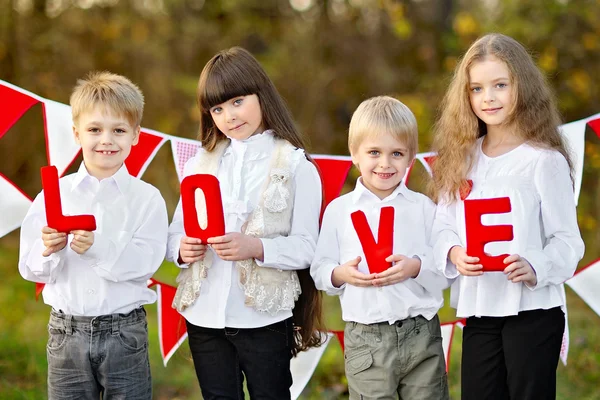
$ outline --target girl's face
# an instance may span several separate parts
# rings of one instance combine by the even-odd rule
[[[473,111],[487,126],[488,132],[504,124],[506,121],[514,105],[514,97],[513,88],[510,79],[510,73],[506,64],[502,61],[493,56],[488,56],[484,60],[476,62],[472,65],[469,71],[469,89],[470,103]]]
[[[257,95],[253,94],[252,95],[242,96],[232,98],[220,104],[214,106],[210,109],[210,113],[213,120],[218,129],[229,138],[239,140],[245,140],[251,136],[264,131],[262,124],[262,114],[259,100]]]

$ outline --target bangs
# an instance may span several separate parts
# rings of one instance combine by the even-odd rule
[[[216,61],[211,70],[206,75],[206,79],[204,85],[200,84],[201,89],[199,93],[199,103],[203,110],[207,111],[214,106],[225,102],[230,99],[241,96],[245,96],[254,94],[258,94],[260,86],[257,79],[252,74],[250,69],[244,71],[237,65],[225,62],[228,61],[221,59]]]

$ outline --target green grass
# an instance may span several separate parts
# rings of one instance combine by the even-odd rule
[[[4,286],[0,291],[0,380],[0,399],[46,399],[46,374],[47,370],[45,350],[49,307],[41,301],[35,301],[33,283],[23,280],[17,271],[18,245],[18,233],[13,233],[0,240],[0,272]],[[570,399],[589,400],[600,399],[600,318],[574,292],[567,288],[570,331],[570,343],[569,362],[567,366],[560,365],[558,371],[558,390],[557,399],[564,400]],[[150,355],[154,389],[154,399],[197,399],[201,397],[187,344],[183,344],[164,368],[158,340],[158,325],[155,305],[146,306],[149,321]],[[347,399],[347,386],[344,374],[343,355],[337,339],[333,338],[324,354],[316,371],[302,395],[302,399]],[[452,399],[460,399],[460,365],[461,333],[459,328],[455,334],[452,346],[451,363],[449,376]],[[329,330],[342,330],[343,326],[338,298],[325,296],[325,315]],[[177,268],[170,264],[165,263],[154,277],[160,281],[174,285]],[[442,322],[454,320],[454,312],[448,305],[439,312]]]

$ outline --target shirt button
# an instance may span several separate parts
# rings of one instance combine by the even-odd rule
[[[87,293],[91,295],[95,294],[96,293],[94,289],[88,289]]]

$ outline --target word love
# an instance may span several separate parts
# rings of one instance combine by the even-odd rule
[[[467,255],[474,257],[478,257],[483,267],[483,271],[502,271],[507,267],[502,261],[510,255],[506,254],[495,256],[485,253],[484,248],[487,243],[501,241],[511,241],[514,237],[512,225],[483,225],[481,219],[482,215],[487,214],[496,214],[507,213],[511,211],[511,207],[510,198],[506,197],[500,198],[465,200],[464,205],[466,229]]]
[[[199,239],[206,244],[209,237],[221,236],[225,234],[225,225],[221,194],[219,182],[217,178],[213,175],[207,174],[197,174],[185,177],[181,183],[181,194],[184,223],[184,229],[187,236]],[[205,229],[201,227],[198,221],[198,214],[196,206],[196,192],[197,188],[203,191],[205,202],[205,207],[207,218],[207,225]]]
[[[67,216],[63,215],[59,185],[58,172],[55,166],[41,167],[41,175],[44,194],[47,223],[48,227],[55,229],[59,232],[68,233],[74,230],[79,230],[92,231],[96,230],[96,221],[93,215],[81,215]]]
[[[392,263],[385,260],[388,257],[393,254],[394,211],[394,207],[383,207],[380,211],[380,215],[378,233],[378,238],[376,242],[365,215],[363,211],[356,211],[351,214],[352,223],[361,243],[368,267],[370,273],[380,273],[391,267]]]

